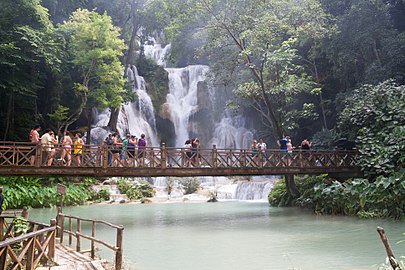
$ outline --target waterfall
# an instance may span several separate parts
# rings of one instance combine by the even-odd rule
[[[149,38],[149,43],[152,43],[150,44],[145,44],[144,47],[144,52],[145,56],[155,61],[156,64],[161,66],[166,67],[166,58],[171,48],[171,44],[169,44],[163,47],[162,46],[162,45],[155,42],[157,41],[153,38]]]
[[[268,196],[269,193],[273,186],[273,182],[254,182],[252,181],[248,182],[244,182],[240,181],[237,185],[236,191],[234,197],[234,199],[241,200],[267,200]]]
[[[184,68],[166,68],[166,70],[169,74],[169,93],[167,94],[166,103],[170,113],[170,119],[174,124],[176,139],[176,146],[178,147],[183,146],[185,141],[189,138],[189,119],[192,114],[196,112],[198,108],[197,103],[197,89],[198,83],[205,80],[205,75],[209,68],[203,65],[192,65]]]
[[[220,122],[216,124],[213,136],[212,143],[213,144],[217,145],[217,148],[229,148],[244,149],[249,148],[253,140],[253,132],[245,128],[245,118],[240,115],[234,117],[230,117],[226,116],[222,118]]]
[[[136,66],[132,66],[127,69],[127,76],[129,81],[134,83],[133,87],[133,91],[137,94],[138,100],[128,104],[124,104],[118,119],[118,127],[117,127],[121,134],[124,134],[126,131],[139,137],[143,133],[144,133],[151,146],[158,146],[159,142],[156,131],[156,123],[155,114],[152,101],[146,90],[144,77],[139,76]]]

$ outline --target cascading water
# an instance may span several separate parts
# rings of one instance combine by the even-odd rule
[[[239,200],[267,200],[268,195],[270,191],[273,187],[274,186],[273,182],[254,182],[251,181],[247,182],[238,182],[238,183],[235,194],[234,195],[234,199]]]
[[[169,74],[169,92],[166,99],[166,106],[168,107],[170,114],[170,119],[174,125],[176,137],[176,141],[175,145],[179,147],[183,146],[185,141],[189,138],[189,117],[198,110],[197,99],[197,91],[198,83],[204,81],[206,78],[205,74],[209,70],[208,66],[200,65],[192,65],[184,68],[166,68],[166,70]]]
[[[162,45],[158,43],[155,42],[157,41],[153,38],[149,38],[149,43],[151,44],[145,44],[144,47],[144,52],[145,56],[155,61],[157,65],[161,66],[166,67],[166,57],[171,48],[171,44],[165,45],[167,46],[162,47]]]
[[[253,132],[245,128],[245,118],[239,115],[238,116],[232,117],[224,116],[218,124],[216,124],[213,136],[212,143],[213,144],[217,145],[218,148],[228,148],[245,149],[249,148],[253,140]]]
[[[126,130],[139,137],[143,132],[149,140],[149,145],[158,146],[159,143],[156,132],[156,125],[155,114],[151,98],[146,91],[145,82],[144,78],[138,75],[137,67],[133,66],[127,69],[127,76],[129,81],[134,82],[133,91],[138,95],[138,101],[127,104],[124,104],[118,120],[118,130],[125,132]]]

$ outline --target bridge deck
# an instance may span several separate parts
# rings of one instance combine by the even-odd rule
[[[7,142],[0,142],[0,175],[69,175],[92,176],[129,176],[140,177],[163,176],[216,176],[249,175],[274,175],[299,174],[342,173],[355,175],[360,175],[360,170],[356,163],[357,152],[337,150],[333,151],[295,151],[288,153],[284,151],[269,149],[255,153],[247,149],[218,149],[214,146],[210,149],[199,149],[194,152],[188,152],[185,148],[148,147],[144,149],[117,149],[103,145],[87,145],[83,147],[81,155],[71,157],[71,166],[67,166],[67,155],[64,160],[59,159],[65,150],[61,145],[55,145],[50,148],[25,143]],[[51,165],[47,167],[47,162],[50,155],[55,157]]]

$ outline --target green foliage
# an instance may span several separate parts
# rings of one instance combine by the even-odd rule
[[[191,194],[195,193],[200,187],[200,181],[197,179],[193,178],[189,178],[185,177],[187,178],[181,178],[177,181],[179,181],[179,185],[182,190],[184,195]]]
[[[323,130],[319,131],[313,135],[312,144],[314,149],[324,149],[328,150],[336,148],[335,147],[337,142],[341,139],[341,135],[334,129],[321,129]]]
[[[396,171],[399,171],[405,165],[405,86],[397,86],[391,81],[387,81],[375,86],[367,85],[355,90],[353,94],[346,99],[346,106],[341,114],[340,123],[340,128],[349,133],[349,136],[355,137],[360,154],[360,158],[359,163],[363,170],[365,175],[373,179],[380,175],[387,176]]]
[[[27,177],[10,177],[6,178],[1,178],[0,183],[3,187],[4,204],[9,209],[15,209],[24,207],[24,206],[36,208],[43,207],[51,207],[59,204],[60,196],[57,192],[57,183],[54,183],[54,179],[46,179]],[[65,183],[67,186],[66,194],[64,196],[64,205],[78,205],[83,204],[90,199],[90,192],[86,185],[80,184]]]
[[[93,190],[89,192],[91,193],[90,194],[91,200],[96,202],[109,201],[110,199],[110,193],[108,189],[103,188],[97,192]]]
[[[365,179],[355,179],[349,180],[343,183],[329,179],[327,175],[319,176],[308,176],[298,179],[297,185],[302,195],[292,203],[295,205],[310,208],[319,214],[333,214],[356,215],[362,218],[389,217],[399,219],[405,215],[405,170],[401,170],[388,177],[380,176],[373,182],[370,182]],[[280,180],[269,195],[269,201],[271,205],[282,206],[289,205],[284,183]]]
[[[130,182],[126,180],[120,179],[118,182],[118,190],[119,188],[121,194],[126,194],[129,200],[138,200],[147,197],[153,197],[155,194],[155,192],[152,185],[145,181],[141,181],[133,183]]]
[[[17,217],[12,220],[13,225],[13,230],[14,234],[19,235],[26,234],[30,228],[29,224],[24,218],[20,217]]]

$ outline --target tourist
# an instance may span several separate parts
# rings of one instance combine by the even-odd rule
[[[254,163],[257,163],[258,157],[258,147],[257,140],[253,140],[252,144],[250,148],[251,153],[251,157],[253,158]]]
[[[285,136],[285,137],[277,141],[277,143],[279,147],[280,150],[282,150],[282,152],[286,152],[287,150],[287,144],[290,137],[289,136]]]
[[[110,134],[106,137],[105,142],[105,143],[107,147],[107,153],[108,151],[107,157],[107,161],[109,166],[111,166],[112,160],[112,156],[111,151],[113,143],[113,141],[112,134]]]
[[[141,138],[138,139],[138,157],[140,165],[140,166],[144,166],[144,161],[146,153],[146,148],[147,142],[145,138],[145,134],[141,134]]]
[[[65,131],[64,134],[64,136],[62,140],[62,152],[60,160],[64,163],[65,163],[65,157],[67,157],[67,166],[71,166],[71,154],[72,146],[73,142],[71,137],[69,131]]]
[[[122,145],[120,157],[121,163],[121,165],[125,167],[127,164],[127,160],[126,162],[127,156],[127,147],[129,142],[130,136],[129,134],[125,136],[127,137],[122,137]]]
[[[290,166],[292,162],[293,152],[293,148],[294,148],[292,144],[292,141],[290,137],[288,137],[288,140],[286,144],[287,156],[288,160],[287,164]]]
[[[129,158],[128,160],[129,164],[127,165],[131,166],[135,166],[135,161],[136,157],[135,156],[136,154],[137,138],[135,135],[131,135],[129,140],[128,143],[128,154]]]
[[[303,138],[305,139],[301,142],[301,149],[304,150],[308,151],[311,150],[312,144],[307,138]]]
[[[34,144],[34,147],[31,153],[30,154],[30,164],[33,166],[35,164],[36,150],[38,146],[38,144],[40,140],[40,136],[39,132],[41,128],[40,125],[35,125],[31,130],[29,135],[29,139],[32,144]]]
[[[114,166],[119,166],[120,162],[120,150],[121,142],[118,133],[114,133],[112,136],[113,141],[112,150],[111,148],[112,156],[112,161],[111,165]]]
[[[257,145],[260,150],[262,154],[262,159],[264,159],[265,161],[266,157],[266,152],[267,146],[263,139],[261,138],[260,138],[258,143]]]
[[[43,134],[41,138],[41,142],[43,153],[43,161],[47,166],[51,166],[52,164],[55,153],[54,144],[57,144],[57,140],[54,138],[54,134],[52,130],[50,129],[46,129],[44,134]]]
[[[75,157],[77,164],[77,166],[81,166],[81,158],[83,154],[83,148],[84,142],[81,137],[82,137],[80,133],[76,133],[75,137],[73,153]]]
[[[200,166],[200,143],[199,138],[194,138],[191,143],[192,147],[192,162],[194,166]]]
[[[190,167],[192,164],[191,160],[192,160],[193,155],[192,151],[192,147],[191,140],[186,140],[184,145],[183,148],[185,148],[185,156],[186,160],[185,165],[186,167]]]

